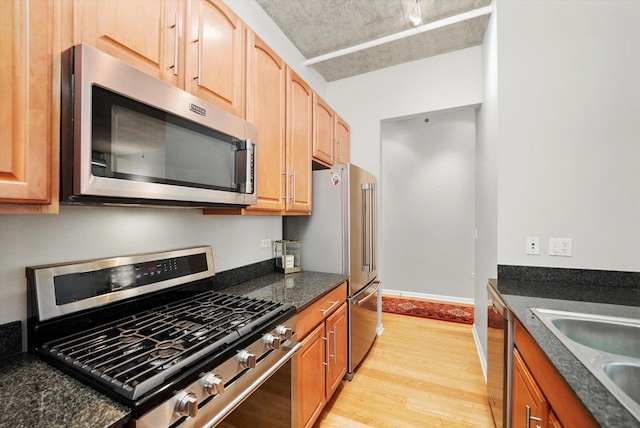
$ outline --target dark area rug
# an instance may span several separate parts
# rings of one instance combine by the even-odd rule
[[[382,311],[385,312],[441,320],[469,324],[473,324],[473,306],[460,305],[409,298],[388,296],[382,296]]]

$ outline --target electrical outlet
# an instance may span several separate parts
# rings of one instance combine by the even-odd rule
[[[556,256],[563,256],[568,257],[572,256],[572,238],[549,238],[549,255]]]
[[[262,239],[261,242],[261,248],[270,248],[271,246],[271,239]]]
[[[526,254],[531,255],[538,255],[540,254],[539,243],[539,237],[527,237],[526,240]]]

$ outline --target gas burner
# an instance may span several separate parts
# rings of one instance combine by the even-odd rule
[[[204,340],[207,338],[207,334],[208,334],[210,330],[205,328],[203,328],[199,330],[192,333],[198,340]]]
[[[119,335],[120,340],[119,338],[120,343],[127,344],[135,342],[139,340],[140,340],[138,336],[138,329],[123,329]]]
[[[182,358],[174,358],[182,352],[181,346],[173,347],[174,345],[170,340],[165,342],[162,342],[156,345],[156,349],[150,352],[149,357],[149,364],[156,367],[157,370],[165,370],[179,362]]]
[[[173,351],[178,352],[184,349],[181,344],[176,342],[172,340],[166,340],[168,341],[163,341],[156,344],[155,347],[156,351],[161,355],[171,355]],[[178,347],[180,349],[174,349]]]

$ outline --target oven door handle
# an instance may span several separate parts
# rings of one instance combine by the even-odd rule
[[[264,373],[258,378],[247,388],[239,394],[213,418],[204,424],[202,428],[210,428],[214,426],[218,423],[240,404],[243,401],[256,390],[270,377],[290,360],[298,350],[303,346],[298,341],[286,354],[275,363]]]

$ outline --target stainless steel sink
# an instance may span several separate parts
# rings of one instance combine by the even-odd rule
[[[603,368],[605,374],[617,385],[631,398],[637,403],[640,403],[640,364],[618,363],[606,363]]]
[[[613,317],[536,308],[530,309],[541,321],[581,362],[636,418],[640,421],[640,319]]]
[[[607,321],[583,318],[567,318],[563,317],[553,319],[552,322],[555,327],[568,338],[585,346],[606,352],[636,358],[640,358],[640,325],[636,325],[611,321]]]

